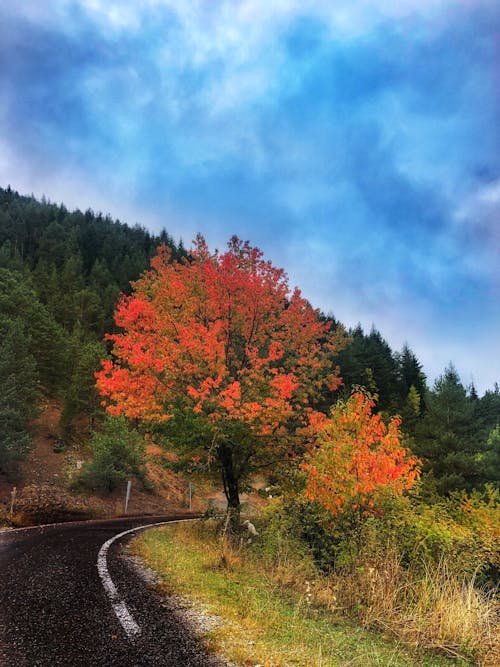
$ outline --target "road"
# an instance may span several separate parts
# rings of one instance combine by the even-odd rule
[[[128,534],[111,542],[102,550],[103,545],[116,535],[137,526],[180,518],[172,515],[166,517],[132,518],[53,525],[0,533],[0,667],[94,667],[114,665],[124,667],[215,667],[216,661],[206,655],[161,598],[150,591],[130,563],[122,557],[127,539],[136,533]],[[99,571],[97,564],[101,551]]]

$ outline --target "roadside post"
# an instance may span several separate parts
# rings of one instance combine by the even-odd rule
[[[189,495],[189,509],[191,512],[192,506],[192,496],[194,489],[194,485],[189,481],[188,485]]]
[[[126,493],[124,510],[124,514],[127,514],[129,501],[130,497],[132,481],[128,479],[127,484],[127,488]]]
[[[17,492],[17,488],[18,487],[14,486],[11,492],[10,512],[10,517],[12,518],[14,510],[14,508]]]

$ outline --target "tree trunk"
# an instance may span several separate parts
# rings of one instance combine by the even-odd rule
[[[231,447],[227,445],[221,445],[219,449],[219,456],[221,465],[223,486],[227,502],[227,511],[230,517],[229,524],[231,532],[235,533],[239,529],[240,515],[239,480],[234,469],[233,456]]]

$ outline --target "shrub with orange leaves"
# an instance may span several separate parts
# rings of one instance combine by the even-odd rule
[[[377,501],[385,494],[400,495],[406,490],[412,487],[419,474],[419,460],[401,445],[400,420],[394,416],[387,426],[379,414],[372,414],[375,403],[370,395],[361,391],[355,391],[347,401],[339,401],[332,409],[329,419],[316,421],[316,444],[303,467],[307,472],[306,497],[317,502],[335,515],[347,508],[367,514],[376,513]]]

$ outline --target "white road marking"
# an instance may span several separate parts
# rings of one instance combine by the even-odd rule
[[[109,548],[113,542],[128,534],[142,529],[155,527],[168,524],[188,521],[192,521],[195,519],[183,519],[179,520],[175,520],[143,525],[124,531],[107,540],[102,546],[99,552],[97,562],[97,568],[105,590],[110,600],[114,611],[118,619],[125,631],[128,637],[133,637],[141,634],[141,629],[129,611],[124,601],[120,599],[117,589],[109,573],[107,565],[107,553]]]

